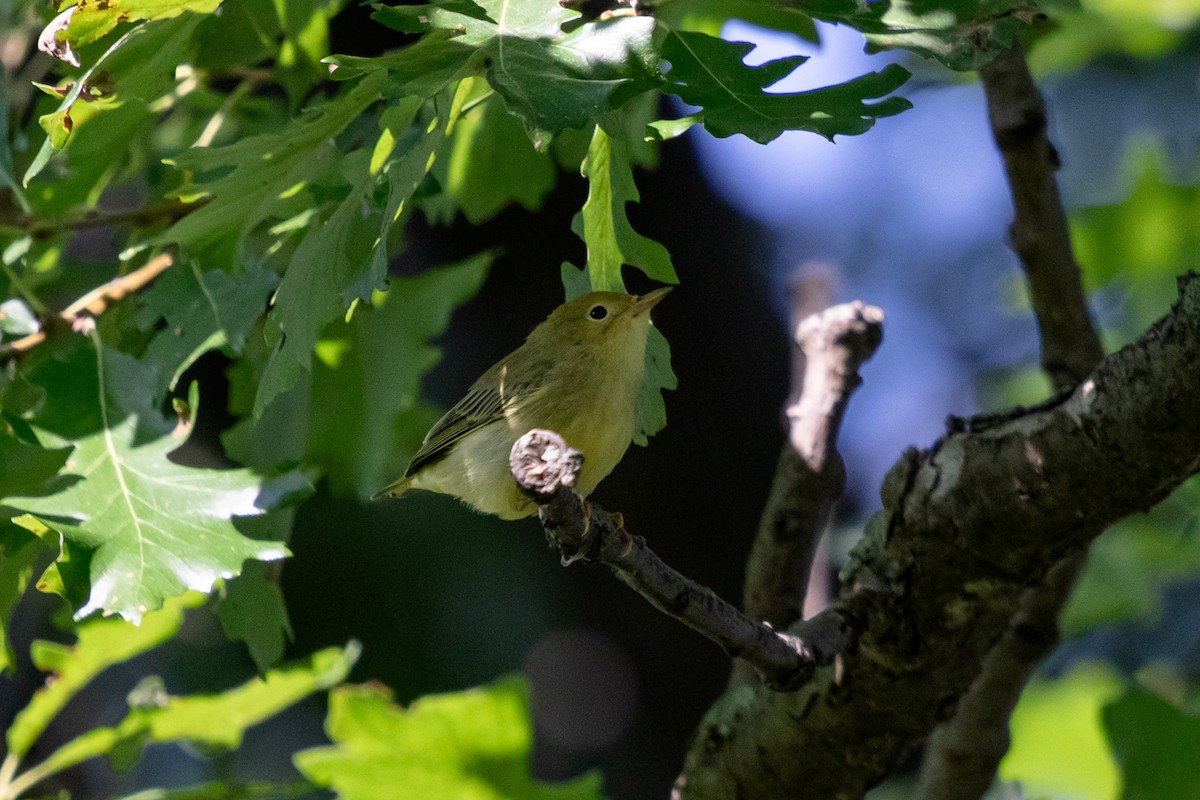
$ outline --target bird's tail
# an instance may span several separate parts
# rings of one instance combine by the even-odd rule
[[[408,492],[413,487],[411,487],[409,478],[405,477],[397,480],[373,494],[370,499],[377,500],[388,498],[398,499]]]

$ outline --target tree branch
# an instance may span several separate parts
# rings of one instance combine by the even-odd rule
[[[1075,391],[1058,403],[983,430],[948,434],[926,451],[910,450],[891,471],[883,487],[884,509],[873,517],[846,570],[840,599],[830,610],[853,607],[863,624],[856,646],[840,653],[840,670],[823,668],[799,691],[785,695],[747,686],[726,696],[703,723],[676,788],[676,795],[689,800],[796,797],[856,798],[887,775],[925,740],[935,725],[949,717],[982,668],[985,657],[1008,628],[1027,589],[1043,581],[1050,566],[1079,551],[1116,520],[1149,508],[1200,469],[1200,417],[1194,404],[1200,390],[1200,274],[1180,278],[1180,297],[1170,312],[1133,343],[1106,358]]]
[[[1066,218],[1054,174],[1060,163],[1047,137],[1045,104],[1030,74],[1023,52],[1018,46],[982,68],[980,74],[987,101],[994,138],[1002,154],[1014,204],[1015,217],[1010,236],[1028,280],[1031,301],[1040,329],[1043,366],[1057,391],[1069,390],[1083,380],[1104,355],[1085,304],[1081,275],[1072,252]],[[987,658],[979,678],[964,697],[954,717],[936,731],[927,748],[920,775],[918,795],[929,800],[976,800],[986,792],[1009,745],[1009,720],[1022,691],[1038,665],[1061,640],[1057,619],[1086,560],[1086,547],[1055,565],[1042,583],[1028,590],[1009,628]]]
[[[620,514],[609,513],[572,491],[583,457],[553,431],[534,429],[520,438],[511,450],[510,463],[516,481],[539,504],[539,515],[550,543],[560,550],[564,566],[577,561],[606,563],[617,576],[660,610],[700,632],[721,646],[731,657],[742,658],[756,668],[768,685],[777,690],[793,690],[810,680],[817,667],[830,663],[854,635],[851,614],[839,612],[818,616],[793,633],[781,633],[742,614],[734,606],[669,567],[650,550],[642,537],[630,535]]]
[[[1029,72],[1023,51],[1018,45],[982,68],[980,74],[988,103],[989,123],[1002,156],[1016,214],[1009,230],[1010,244],[1020,258],[1029,283],[1031,302],[1039,326],[1043,366],[1058,391],[1072,388],[1095,367],[1104,354],[1087,309],[1079,270],[1071,246],[1067,221],[1054,175],[1061,162],[1048,138],[1045,104]]]
[[[143,266],[132,272],[115,278],[89,291],[71,303],[68,307],[58,314],[56,318],[72,326],[86,313],[88,317],[96,317],[103,313],[110,303],[144,287],[175,262],[170,254],[164,253],[153,258]],[[0,360],[32,349],[46,340],[47,332],[42,330],[0,346]]]
[[[744,594],[744,609],[750,618],[764,621],[776,629],[785,629],[800,619],[815,548],[846,485],[844,465],[834,449],[840,425],[852,392],[862,383],[857,370],[873,354],[882,339],[882,310],[856,302],[837,306],[804,318],[796,328],[797,358],[804,361],[802,389],[795,403],[788,408],[789,440],[781,452],[773,483],[748,561]],[[733,683],[746,682],[748,676],[736,669]]]
[[[79,216],[49,219],[23,214],[5,222],[35,237],[46,236],[60,231],[89,229],[124,224],[142,227],[161,221],[174,221],[207,204],[210,200],[206,198],[189,203],[173,200],[157,205],[125,210],[90,209]]]

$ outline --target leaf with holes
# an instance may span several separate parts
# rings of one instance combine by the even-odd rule
[[[283,543],[248,539],[234,526],[234,517],[259,515],[265,511],[258,502],[260,479],[247,470],[192,469],[169,460],[168,455],[185,443],[192,419],[176,423],[163,417],[152,404],[156,376],[152,369],[123,353],[104,347],[95,336],[89,346],[80,341],[63,357],[47,357],[27,377],[46,391],[46,404],[31,423],[43,447],[75,446],[53,494],[11,498],[6,504],[31,513],[74,545],[91,550],[88,598],[76,615],[78,619],[100,609],[136,621],[171,597],[192,589],[208,593],[216,579],[238,575],[246,559],[275,560],[288,555]]]

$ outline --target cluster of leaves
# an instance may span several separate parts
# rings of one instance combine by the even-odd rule
[[[373,17],[407,45],[376,57],[330,56],[327,26],[341,4],[313,2],[274,7],[247,1],[81,3],[60,16],[40,36],[68,77],[42,87],[53,107],[36,116],[45,137],[22,133],[0,149],[9,212],[0,225],[8,299],[5,310],[6,368],[0,390],[5,458],[0,477],[7,551],[28,554],[14,585],[28,580],[36,540],[55,558],[39,585],[60,590],[82,618],[97,610],[135,620],[186,589],[204,591],[242,572],[242,562],[285,557],[290,508],[317,476],[346,492],[366,496],[396,470],[426,415],[419,402],[419,379],[438,357],[428,342],[445,328],[451,310],[479,289],[488,254],[388,283],[387,274],[413,213],[484,221],[514,201],[536,207],[554,183],[554,157],[583,171],[590,192],[574,226],[588,248],[584,273],[563,267],[572,288],[622,289],[626,263],[661,282],[677,280],[667,251],[631,228],[625,206],[638,199],[632,171],[648,131],[660,139],[701,120],[711,132],[769,141],[787,130],[810,130],[825,136],[860,133],[908,104],[889,95],[908,75],[898,65],[828,89],[785,95],[764,91],[803,62],[798,56],[751,68],[741,62],[749,47],[703,33],[699,23],[618,13],[595,20],[543,0],[505,0],[377,7]],[[178,422],[158,411],[190,365],[211,349],[231,357],[229,411],[239,420],[224,439],[226,455],[244,468],[212,470],[169,455],[186,441],[198,398],[177,401]],[[89,337],[66,332],[45,298],[77,292],[89,261],[125,268],[164,253],[174,262],[152,287],[102,315]],[[650,345],[640,437],[650,435],[665,423],[660,390],[673,384],[666,344],[657,334]],[[654,120],[659,94],[675,94],[699,109],[683,123]],[[113,241],[83,253],[78,232],[108,213]],[[279,612],[273,633],[250,645],[264,665],[277,655],[287,619]],[[42,22],[27,5],[9,9],[12,30]],[[34,117],[33,100],[14,85],[13,116]],[[113,212],[112,196],[132,197],[139,207],[130,213]],[[701,9],[709,27],[738,8]],[[583,151],[554,145],[568,132],[587,143]],[[809,15],[777,12],[790,25],[812,28]],[[836,2],[823,15],[862,23]],[[26,352],[19,336],[46,336],[46,342]],[[494,169],[499,152],[513,155],[510,169]]]
[[[298,752],[293,761],[306,780],[289,783],[211,784],[182,788],[147,789],[133,796],[179,800],[186,798],[274,798],[312,796],[318,788],[335,788],[343,798],[410,797],[421,788],[431,797],[551,797],[566,800],[599,800],[599,776],[592,774],[553,788],[534,782],[528,774],[532,735],[528,722],[528,692],[522,680],[508,677],[489,687],[443,697],[427,697],[407,711],[396,708],[387,691],[375,686],[342,686],[331,693],[327,730],[334,745]],[[105,758],[118,770],[130,767],[149,744],[184,743],[208,752],[238,749],[247,729],[284,711],[315,692],[340,685],[359,656],[357,644],[320,651],[299,663],[277,667],[236,687],[211,695],[172,696],[159,676],[145,677],[129,690],[126,714],[114,725],[93,728],[68,741],[31,766],[24,765],[35,744],[69,701],[104,671],[150,651],[174,636],[184,622],[186,610],[204,602],[204,595],[191,593],[168,600],[162,608],[144,616],[139,626],[120,619],[91,618],[79,625],[74,646],[36,640],[31,648],[34,666],[54,676],[17,714],[7,733],[5,759],[0,765],[0,797],[19,798],[35,785],[89,759]]]

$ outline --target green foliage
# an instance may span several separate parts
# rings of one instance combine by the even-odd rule
[[[638,93],[653,87],[659,81],[653,44],[654,24],[650,18],[621,18],[579,25],[577,12],[539,0],[483,0],[479,3],[465,2],[381,8],[375,18],[406,33],[429,28],[455,32],[455,38],[444,41],[443,50],[455,49],[464,62],[481,71],[512,113],[522,119],[536,147],[541,150],[566,128],[580,128],[594,121],[598,114],[618,107]]]
[[[1076,667],[1058,679],[1036,678],[1028,684],[1011,719],[1012,743],[1000,766],[999,777],[1004,780],[1019,781],[1028,795],[1103,800],[1111,800],[1117,796],[1120,774],[1111,754],[1101,725],[1100,712],[1107,703],[1121,694],[1123,681],[1107,666],[1085,664]]]
[[[80,618],[100,609],[137,621],[146,612],[160,607],[164,599],[191,589],[208,592],[217,579],[237,574],[246,559],[273,560],[288,554],[280,542],[258,542],[244,537],[233,524],[234,516],[253,516],[268,510],[258,503],[260,480],[247,470],[204,470],[179,467],[167,455],[184,443],[192,416],[175,423],[162,417],[152,404],[155,374],[146,364],[105,346],[94,335],[89,346],[76,346],[62,358],[48,358],[30,374],[30,380],[45,392],[46,403],[29,423],[43,446],[73,446],[58,493],[9,499],[11,506],[33,514],[69,541],[92,550],[89,599],[77,613]]]
[[[1197,756],[1200,752],[1200,717],[1186,713],[1159,696],[1139,686],[1133,686],[1102,711],[1103,725],[1117,760],[1122,764],[1124,776],[1123,797],[1132,800],[1183,800],[1200,796],[1200,773],[1195,768]]]
[[[446,800],[500,800],[511,797],[526,800],[600,800],[600,778],[594,772],[564,784],[546,785],[532,779],[528,769],[533,734],[528,717],[528,691],[523,679],[505,677],[492,685],[454,694],[426,696],[404,710],[394,704],[390,692],[378,686],[344,686],[331,693],[327,732],[335,746],[302,751],[295,756],[296,766],[315,784],[335,790],[341,800],[386,800],[416,797],[434,797]]]
[[[679,31],[671,33],[663,44],[663,57],[671,63],[666,91],[679,96],[686,103],[703,108],[699,117],[712,135],[724,138],[739,133],[761,143],[768,143],[787,130],[809,130],[832,140],[836,134],[852,135],[867,132],[876,118],[894,115],[912,106],[901,98],[890,98],[869,106],[862,101],[882,97],[900,87],[910,77],[906,69],[891,63],[880,72],[862,76],[843,84],[807,92],[791,93],[770,93],[763,91],[796,70],[807,58],[799,56],[778,59],[756,67],[747,67],[742,61],[755,47],[748,43],[730,42],[704,34]]]
[[[170,696],[160,678],[148,677],[130,692],[128,713],[114,726],[92,728],[58,747],[42,761],[18,773],[20,763],[40,736],[68,702],[105,669],[124,662],[165,642],[179,630],[185,609],[197,606],[205,598],[197,593],[170,600],[162,609],[146,614],[139,625],[116,619],[92,619],[78,626],[78,641],[72,647],[44,641],[35,642],[31,653],[36,667],[54,676],[17,715],[7,735],[8,752],[0,778],[0,793],[15,798],[47,778],[92,758],[107,757],[118,770],[131,768],[145,746],[155,743],[185,742],[210,748],[231,749],[240,745],[245,730],[293,705],[314,692],[342,682],[359,655],[356,645],[314,653],[305,663],[277,668],[240,686],[215,695]]]
[[[569,296],[593,288],[624,290],[627,266],[662,284],[679,281],[669,252],[630,224],[627,205],[640,201],[633,168],[654,163],[657,144],[701,123],[710,135],[769,141],[789,130],[856,136],[909,103],[892,95],[909,77],[898,65],[807,93],[772,93],[773,84],[804,65],[800,56],[747,67],[748,45],[718,39],[721,23],[736,18],[816,40],[815,19],[854,26],[872,49],[900,47],[960,69],[976,68],[1038,20],[1031,4],[1008,0],[816,0],[788,8],[753,0],[671,0],[649,15],[585,16],[552,0],[443,0],[420,6],[375,5],[373,24],[386,52],[330,53],[330,28],[345,0],[115,0],[85,3],[49,38],[78,64],[25,60],[52,13],[45,5],[0,3],[5,55],[0,83],[0,519],[0,634],[28,585],[65,598],[78,639],[76,646],[37,643],[33,661],[55,675],[14,720],[0,774],[0,796],[18,797],[67,767],[98,755],[127,768],[150,742],[189,742],[218,750],[237,747],[246,728],[343,679],[357,656],[353,649],[321,651],[301,665],[275,668],[292,633],[278,575],[299,503],[320,479],[336,496],[365,497],[396,474],[437,412],[421,401],[421,380],[441,356],[432,342],[483,283],[493,253],[430,260],[412,222],[489,221],[515,205],[537,210],[561,180],[588,183],[573,226],[587,250],[584,270],[565,265],[561,276]],[[313,781],[346,797],[382,797],[390,786],[407,797],[600,797],[595,774],[555,787],[529,777],[530,726],[525,686],[508,679],[481,690],[423,699],[401,712],[379,688],[341,688],[330,698],[330,746],[301,753],[295,761]],[[245,646],[262,676],[218,695],[173,697],[152,680],[140,685],[124,718],[67,741],[42,762],[18,772],[36,740],[96,675],[177,635],[185,612],[216,588],[222,631]],[[675,387],[667,339],[653,330],[638,411],[639,443],[667,424],[663,391]],[[216,782],[186,789],[146,789],[138,798],[294,797],[312,786]],[[224,427],[217,453],[195,436],[198,390],[178,396],[194,374],[208,371],[204,413]],[[149,286],[122,284],[146,258],[169,258],[174,263]],[[656,119],[665,94],[698,107],[683,119]],[[13,340],[36,333],[46,340],[28,352],[11,350]],[[228,396],[212,377],[213,365],[227,365]],[[555,277],[521,273],[503,278],[535,284]],[[14,668],[7,640],[0,649],[0,670]]]

